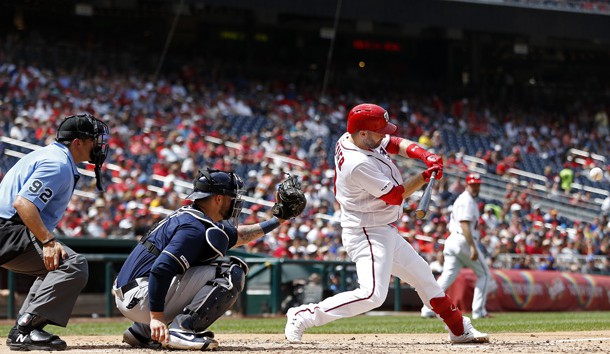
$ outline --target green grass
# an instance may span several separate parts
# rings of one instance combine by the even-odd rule
[[[569,331],[610,330],[610,312],[606,311],[601,312],[526,312],[494,313],[492,318],[472,321],[479,330],[491,333],[510,332],[523,333]],[[307,333],[318,333],[322,334],[337,333],[345,334],[370,333],[444,333],[444,327],[441,321],[433,319],[422,319],[415,313],[403,314],[399,315],[389,314],[366,315],[343,319],[323,326],[310,329]],[[285,317],[273,318],[222,318],[210,328],[217,333],[283,333]],[[130,325],[129,321],[120,318],[115,321],[109,322],[89,322],[81,320],[71,322],[67,328],[50,326],[48,330],[59,335],[119,335]],[[11,326],[7,325],[0,325],[0,334],[5,337]]]

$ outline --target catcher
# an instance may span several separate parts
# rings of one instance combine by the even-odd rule
[[[194,191],[185,199],[193,201],[192,205],[181,207],[152,227],[150,231],[132,251],[119,273],[113,288],[117,307],[124,316],[135,322],[123,333],[123,341],[133,347],[199,350],[212,350],[219,347],[213,333],[207,329],[234,304],[244,287],[248,267],[245,262],[234,256],[224,257],[230,248],[245,244],[260,237],[278,227],[283,222],[300,214],[306,206],[306,200],[295,177],[289,177],[279,185],[276,195],[276,203],[272,210],[275,217],[257,224],[236,226],[242,207],[243,181],[235,173],[216,170],[204,170],[194,182]]]

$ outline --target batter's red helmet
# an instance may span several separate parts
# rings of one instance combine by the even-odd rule
[[[482,179],[480,174],[476,173],[471,173],[467,175],[466,180],[466,184],[470,185],[473,184],[480,184],[482,183]]]
[[[397,129],[396,125],[389,122],[389,116],[387,111],[378,105],[365,103],[358,105],[351,109],[348,115],[347,131],[351,134],[361,130],[367,130],[382,134],[393,134]]]

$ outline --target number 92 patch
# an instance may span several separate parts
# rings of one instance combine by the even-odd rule
[[[33,195],[37,195],[40,200],[46,204],[52,197],[54,193],[53,190],[47,187],[43,188],[45,186],[44,185],[40,180],[36,179],[31,182],[31,183],[28,189]]]

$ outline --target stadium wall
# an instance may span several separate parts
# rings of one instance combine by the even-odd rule
[[[507,270],[501,270],[493,269],[487,301],[487,309],[491,312],[518,311],[591,311],[610,310],[610,276],[551,271]],[[454,283],[446,292],[463,311],[471,311],[473,291],[477,279],[471,269],[463,269]]]

